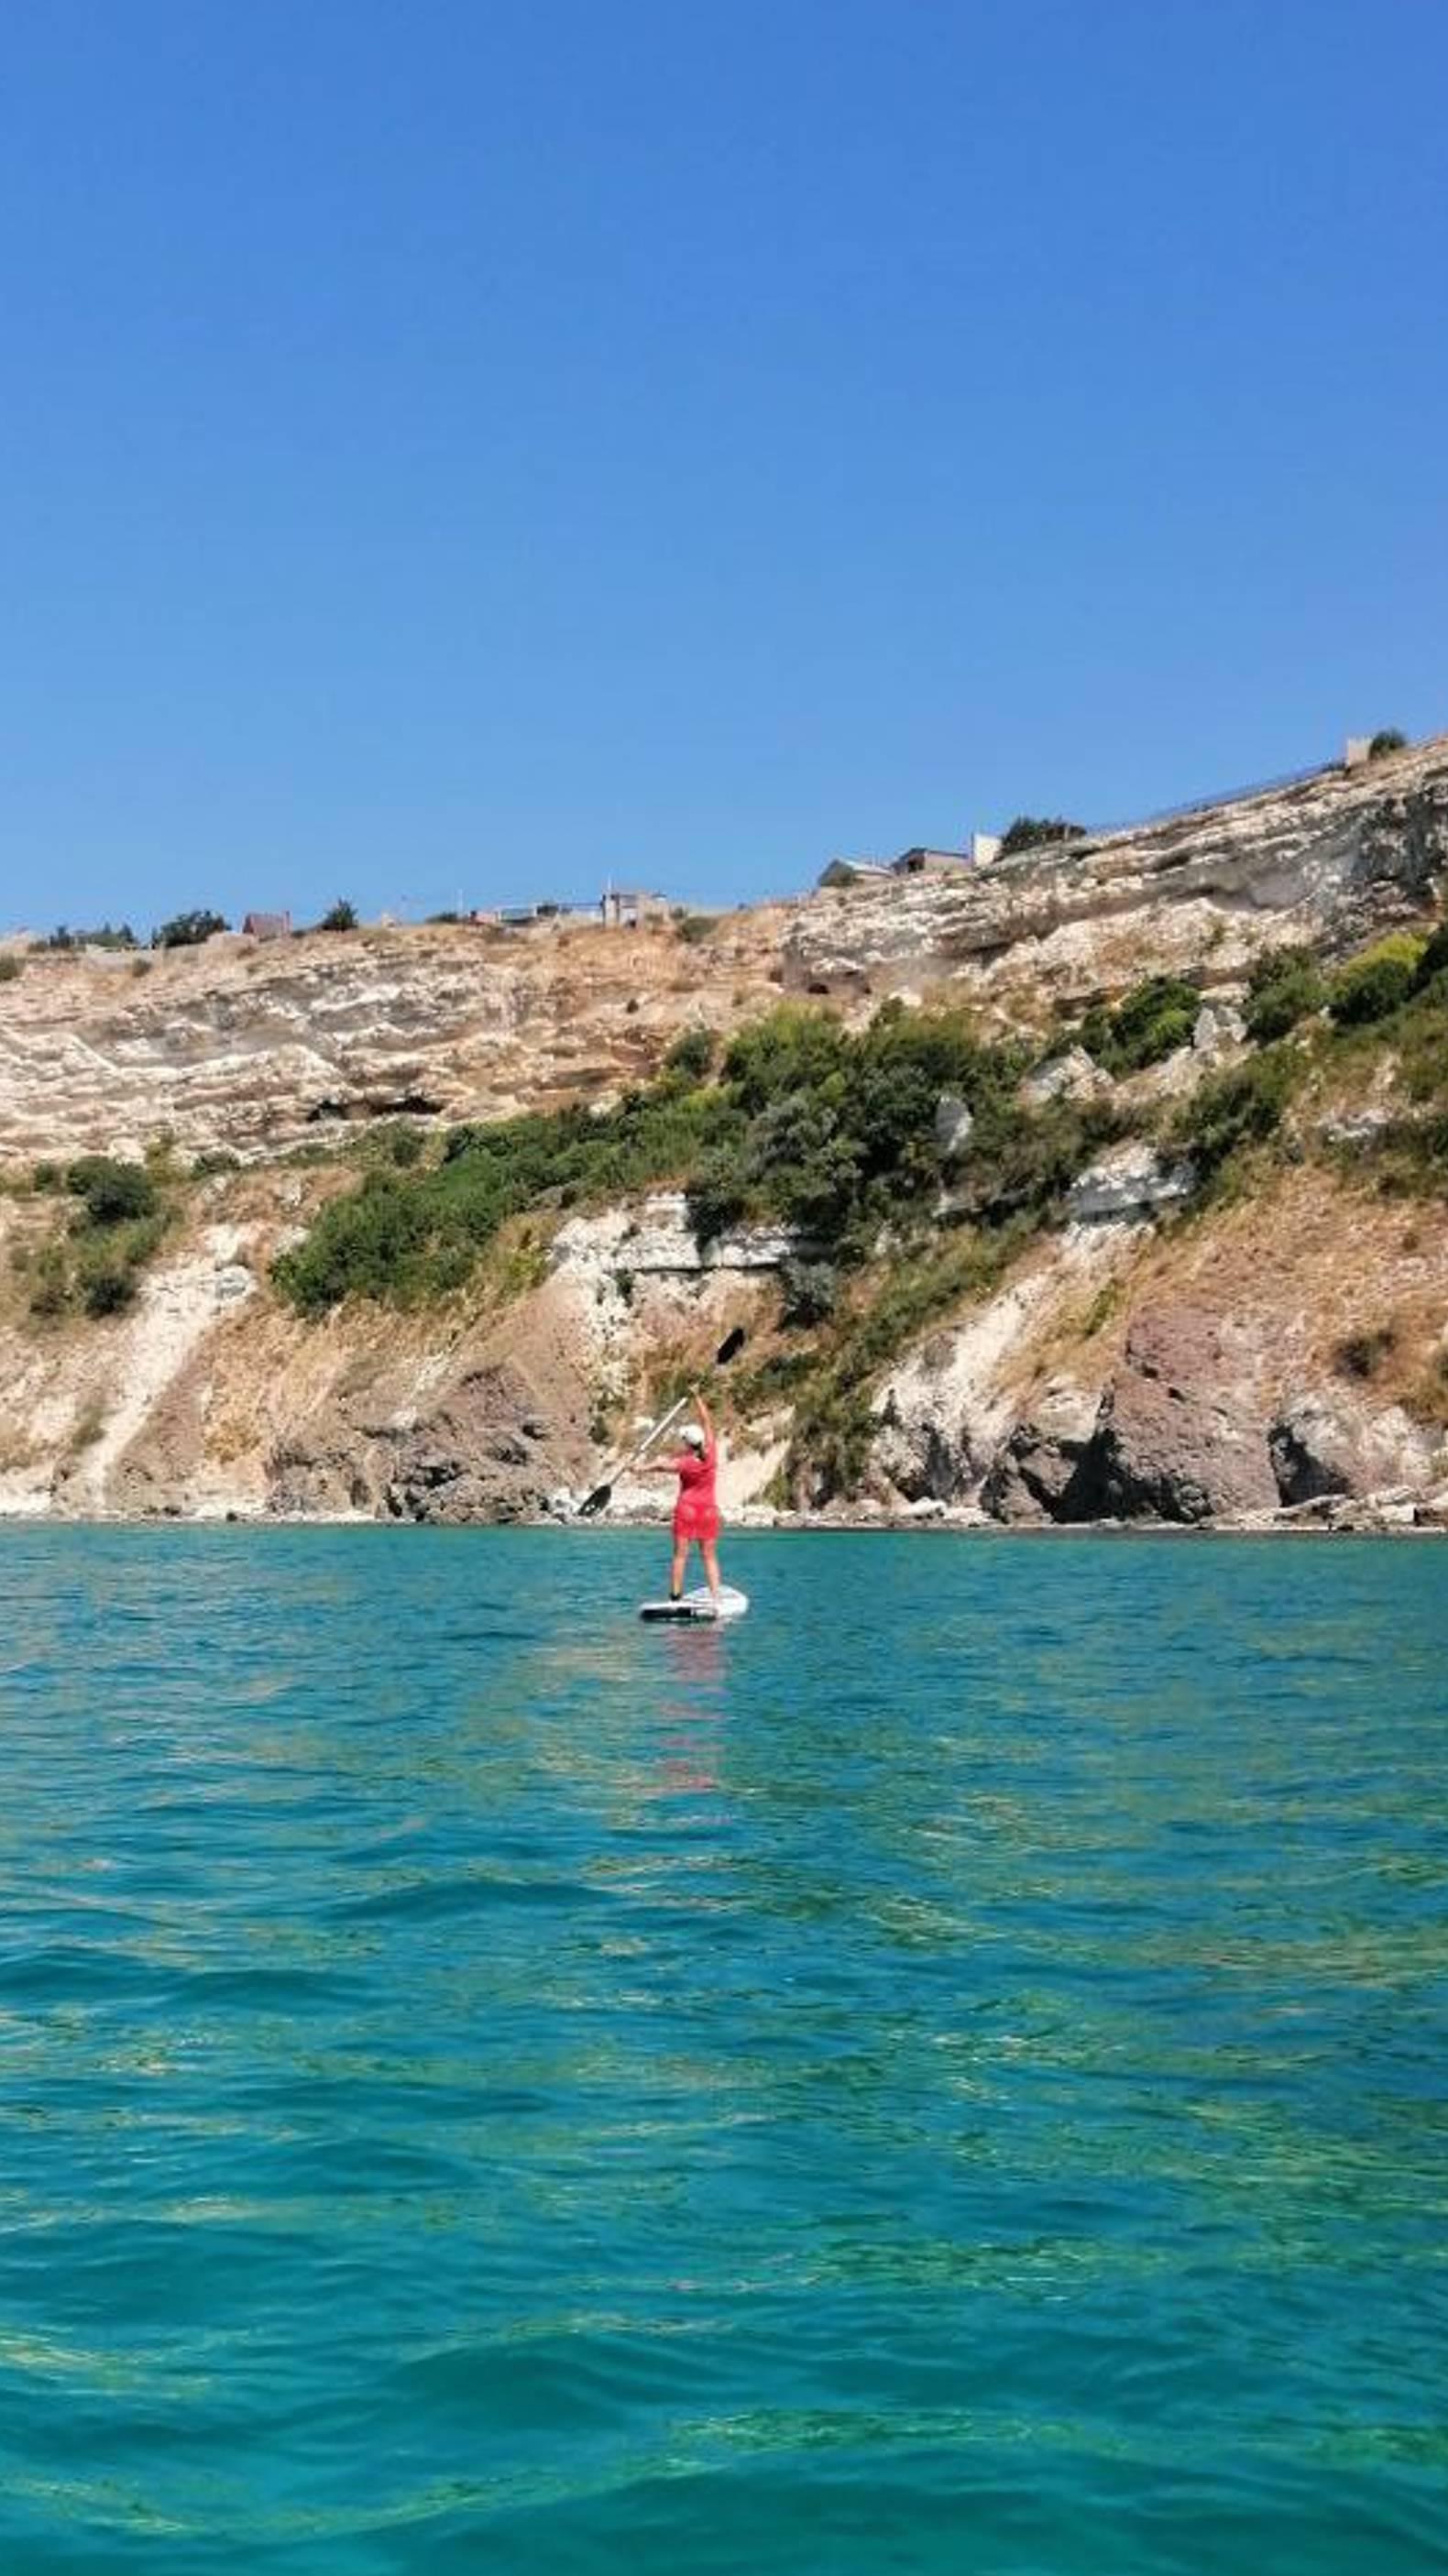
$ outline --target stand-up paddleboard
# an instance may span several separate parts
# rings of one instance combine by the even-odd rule
[[[711,1622],[742,1617],[749,1608],[748,1596],[736,1588],[725,1585],[721,1587],[718,1609],[707,1586],[700,1586],[680,1596],[677,1600],[666,1598],[646,1602],[640,1605],[639,1615],[644,1621],[665,1622]]]

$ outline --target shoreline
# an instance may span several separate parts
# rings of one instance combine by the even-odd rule
[[[1092,1538],[1174,1540],[1275,1537],[1323,1540],[1343,1536],[1419,1539],[1448,1538],[1448,1498],[1335,1498],[1284,1508],[1281,1515],[1183,1522],[1160,1519],[1006,1522],[972,1509],[909,1513],[770,1512],[767,1517],[740,1517],[726,1524],[721,1536],[917,1536],[961,1539],[1073,1541]],[[243,1510],[73,1513],[0,1508],[0,1534],[9,1528],[154,1530],[167,1529],[462,1531],[508,1529],[592,1536],[625,1532],[668,1537],[668,1519],[592,1518],[548,1512],[493,1520],[414,1520],[354,1512],[292,1514]]]

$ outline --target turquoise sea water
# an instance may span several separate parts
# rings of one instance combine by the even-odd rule
[[[659,1581],[661,1539],[633,1533],[10,1530],[0,1531],[3,1899],[0,2059],[0,2564],[6,2575],[393,2576],[959,2571],[1016,2576],[1395,2576],[1446,2562],[1448,1553],[1430,1544],[736,1537],[725,1557],[756,1609],[733,1630],[649,1631],[630,1612]]]

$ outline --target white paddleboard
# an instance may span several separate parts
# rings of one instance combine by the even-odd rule
[[[717,1611],[708,1586],[700,1586],[673,1600],[665,1598],[640,1604],[639,1617],[647,1621],[672,1622],[709,1622],[742,1617],[749,1608],[748,1596],[738,1589],[726,1585],[721,1587]]]

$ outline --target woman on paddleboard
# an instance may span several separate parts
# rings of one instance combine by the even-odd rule
[[[680,1436],[684,1445],[679,1455],[670,1460],[653,1462],[643,1468],[645,1474],[675,1474],[680,1482],[673,1515],[673,1544],[669,1597],[676,1602],[681,1596],[689,1545],[699,1546],[708,1587],[717,1613],[720,1603],[721,1582],[716,1543],[720,1526],[716,1492],[717,1444],[709,1408],[697,1390],[691,1392],[698,1422],[685,1425]]]

